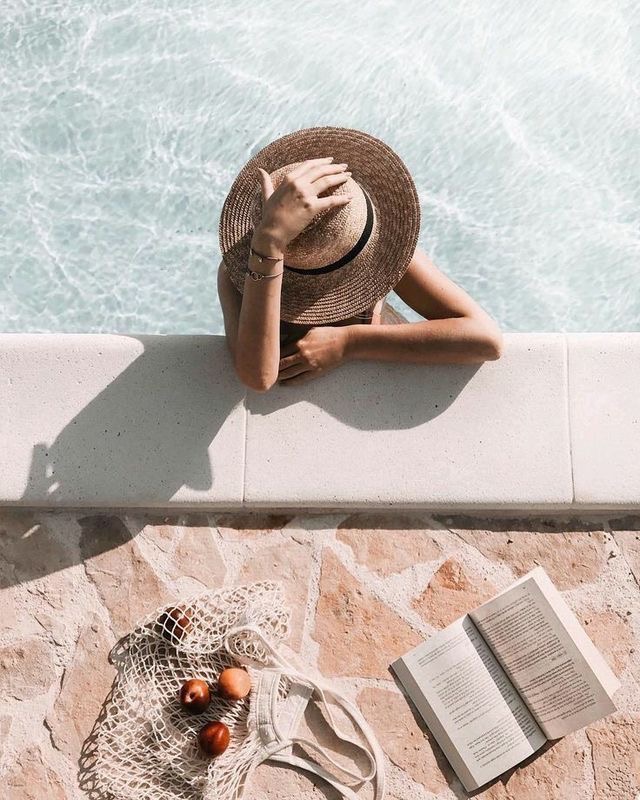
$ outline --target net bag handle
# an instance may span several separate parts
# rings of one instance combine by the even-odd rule
[[[338,738],[352,745],[365,754],[371,766],[369,772],[364,776],[349,769],[332,758],[325,748],[304,737],[287,737],[278,726],[276,702],[278,696],[273,694],[271,713],[273,727],[284,749],[294,743],[310,749],[320,754],[343,773],[357,781],[366,782],[376,779],[375,800],[383,800],[385,793],[385,784],[384,755],[370,726],[358,708],[343,695],[335,691],[325,682],[314,680],[306,676],[280,655],[258,627],[251,625],[237,626],[226,634],[224,642],[226,649],[233,655],[263,668],[263,663],[244,655],[240,656],[230,647],[229,640],[236,633],[249,631],[257,636],[273,660],[287,676],[317,691],[326,710],[330,726]],[[358,800],[357,795],[348,787],[340,782],[317,762],[290,754],[280,754],[276,751],[269,755],[271,759],[298,766],[323,778],[350,800]],[[370,748],[365,747],[358,741],[339,728],[327,702],[327,695],[340,705],[361,731]]]

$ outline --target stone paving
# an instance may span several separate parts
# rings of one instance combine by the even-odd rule
[[[0,637],[0,795],[8,800],[67,800],[87,797],[78,784],[78,757],[116,674],[106,658],[111,646],[143,616],[156,607],[207,587],[229,586],[266,578],[282,580],[292,612],[291,647],[356,702],[376,731],[386,758],[390,800],[418,800],[468,797],[426,728],[400,691],[388,667],[395,658],[537,565],[545,568],[621,680],[616,714],[559,741],[474,796],[488,800],[633,800],[640,790],[640,516],[602,520],[506,519],[494,520],[424,514],[234,515],[215,513],[130,513],[41,511],[0,507],[0,569],[2,621]],[[291,768],[261,765],[245,794],[247,800],[338,798],[337,792]],[[371,797],[370,786],[361,790],[362,799]],[[304,723],[313,729],[312,709]]]

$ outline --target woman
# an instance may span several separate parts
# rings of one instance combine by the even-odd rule
[[[305,129],[281,137],[254,156],[237,177],[223,207],[220,223],[220,241],[223,258],[218,271],[218,287],[227,341],[239,378],[249,387],[262,393],[276,384],[287,386],[310,380],[352,359],[367,359],[421,363],[476,363],[500,358],[503,338],[498,325],[473,299],[435,267],[417,244],[420,218],[419,201],[413,180],[400,158],[384,142],[364,132],[345,128],[322,127]],[[411,324],[387,304],[386,295],[391,290],[426,320]],[[334,156],[308,157],[322,152],[334,152],[345,160],[334,164]],[[255,176],[260,176],[260,191],[256,191]]]

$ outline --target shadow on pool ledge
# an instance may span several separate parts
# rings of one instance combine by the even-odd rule
[[[175,366],[168,371],[166,346],[154,336],[137,336],[145,350],[71,420],[50,445],[44,442],[34,445],[28,480],[20,502],[42,507],[42,498],[50,498],[52,509],[83,496],[85,505],[90,505],[96,484],[100,486],[100,506],[108,492],[112,495],[114,508],[129,501],[141,506],[148,500],[153,507],[170,500],[185,486],[202,491],[212,488],[214,478],[207,450],[232,412],[247,392],[239,381],[219,380],[220,373],[233,369],[229,353],[224,363],[212,364],[209,349],[186,341],[173,347],[185,349],[175,355]],[[350,378],[348,363],[291,394],[293,387],[259,395],[262,414],[298,402],[301,396],[312,395],[314,403],[348,426],[365,430],[412,429],[437,416],[452,404],[481,365],[430,365],[428,371],[417,364],[414,381],[425,383],[424,392],[398,393],[395,381],[379,381],[369,408],[362,392],[356,405],[344,393],[344,382]],[[353,365],[353,378],[358,382],[357,371],[368,371],[364,364]],[[381,368],[392,371],[399,365],[385,363]]]
[[[225,362],[212,363],[211,350],[188,337],[174,343],[174,362],[168,370],[166,345],[156,336],[135,336],[145,350],[66,425],[50,445],[43,441],[33,447],[28,479],[18,508],[65,509],[81,496],[88,507],[100,486],[100,506],[105,507],[105,496],[114,498],[110,506],[161,506],[185,486],[201,492],[210,489],[214,482],[209,455],[210,445],[247,392],[239,381],[218,379],[221,373],[233,369],[230,355],[225,348]],[[481,365],[431,365],[427,370],[415,364],[415,381],[424,382],[424,392],[398,393],[396,381],[381,380],[376,386],[369,405],[362,391],[356,405],[344,391],[344,382],[352,377],[357,385],[371,368],[392,372],[398,364],[372,365],[357,363],[349,376],[350,363],[302,387],[283,389],[259,396],[262,415],[299,401],[301,396],[312,395],[314,403],[348,426],[369,430],[414,428],[435,417],[452,404]],[[0,542],[12,554],[9,563],[18,564],[15,578],[9,583],[19,583],[79,562],[88,556],[60,543],[51,551],[52,543],[45,544],[46,559],[35,554],[38,537]],[[89,548],[91,556],[118,546],[123,541],[112,529],[101,538],[94,537]],[[43,505],[43,498],[50,498],[51,505]]]

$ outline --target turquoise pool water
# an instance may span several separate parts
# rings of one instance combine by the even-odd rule
[[[423,219],[420,243],[438,266],[482,304],[507,331],[637,331],[640,317],[640,5],[634,0],[439,0],[426,4],[418,0],[271,2],[176,0],[97,0],[93,3],[49,0],[4,0],[0,24],[2,111],[0,118],[0,331],[70,332],[223,333],[215,276],[219,258],[217,223],[225,194],[246,159],[274,138],[304,126],[341,125],[363,129],[387,141],[406,161],[420,191]],[[392,295],[391,302],[412,320],[422,319]]]

